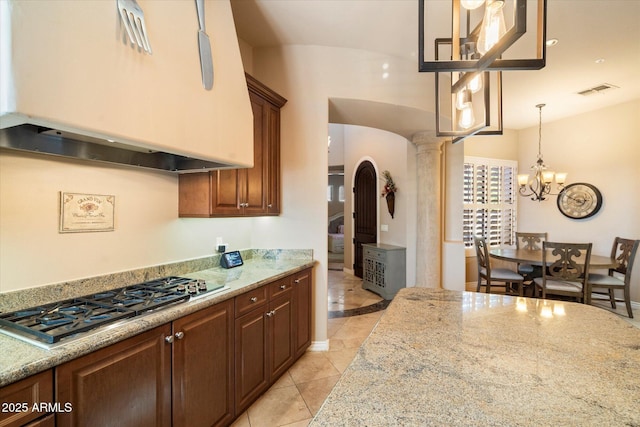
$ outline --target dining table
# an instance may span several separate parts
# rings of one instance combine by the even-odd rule
[[[504,261],[519,263],[524,263],[536,266],[542,266],[543,262],[542,258],[542,250],[519,249],[511,248],[491,248],[489,254],[492,258]],[[608,255],[603,255],[591,254],[589,265],[589,271],[598,270],[606,270],[610,268],[615,268],[618,264],[615,258],[612,258]],[[585,302],[590,305],[591,297],[591,290],[589,286],[585,293]],[[551,256],[551,249],[547,249],[548,260],[554,260],[555,256]],[[552,263],[547,260],[547,267]]]
[[[511,248],[491,248],[489,252],[490,257],[505,261],[530,264],[537,266],[542,266],[542,250],[517,249]],[[615,268],[617,265],[617,261],[609,256],[591,254],[589,266],[589,270]],[[552,254],[550,248],[547,253],[548,255]],[[549,257],[549,259],[554,259],[553,257]]]

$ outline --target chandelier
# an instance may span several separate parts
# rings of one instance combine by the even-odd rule
[[[527,0],[459,0],[439,1],[419,0],[419,72],[435,72],[436,92],[436,135],[441,136],[454,136],[454,143],[472,135],[502,134],[502,70],[536,70],[545,67],[546,47],[546,0],[536,0],[537,7],[527,11]],[[522,37],[527,31],[527,13],[535,23],[531,37]],[[448,15],[452,16],[450,23],[442,18]]]
[[[534,175],[531,177],[527,174],[518,174],[519,194],[526,197],[531,196],[531,200],[538,201],[544,201],[546,195],[557,195],[557,193],[551,193],[551,186],[555,175],[555,180],[560,190],[564,189],[564,184],[568,173],[555,173],[547,169],[547,165],[544,164],[541,148],[542,132],[541,134],[542,124],[542,109],[546,104],[539,104],[535,107],[539,109],[539,124],[538,155],[536,163],[531,166]]]

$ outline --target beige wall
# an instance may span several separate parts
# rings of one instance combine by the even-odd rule
[[[177,174],[122,167],[22,153],[2,149],[0,153],[0,292],[4,292],[176,261],[204,256],[214,253],[215,237],[223,237],[233,250],[251,247],[254,228],[250,219],[181,219],[177,217],[178,189]],[[59,216],[59,195],[61,191],[82,193],[115,195],[115,232],[72,233],[60,234],[58,230]]]
[[[389,170],[398,188],[395,200],[395,211],[394,218],[389,214],[385,198],[378,197],[378,242],[407,247],[407,286],[415,286],[415,241],[410,238],[416,235],[407,231],[412,227],[415,231],[415,166],[407,165],[407,155],[415,157],[415,146],[401,136],[382,130],[358,126],[344,125],[345,145],[345,187],[351,189],[357,168],[364,161],[370,161],[374,166],[378,175],[378,194],[381,194],[384,183],[381,177],[383,170]],[[351,271],[354,262],[353,245],[349,243],[353,236],[353,221],[350,214],[353,210],[353,193],[350,191],[345,202],[345,268]],[[388,231],[382,231],[382,225],[387,225]]]
[[[639,100],[548,123],[542,123],[542,151],[545,161],[552,170],[568,172],[567,184],[580,182],[593,183],[603,194],[603,205],[601,211],[593,217],[585,220],[572,220],[565,217],[557,209],[555,196],[542,203],[532,201],[524,197],[519,198],[519,209],[518,228],[524,231],[543,230],[549,232],[549,240],[583,242],[592,242],[594,254],[610,254],[613,239],[618,236],[640,240],[640,197],[637,188],[640,183],[640,146],[638,142],[640,133],[640,100]],[[523,130],[519,134],[519,150],[518,155],[519,169],[525,172],[536,159],[538,143],[538,127]],[[637,259],[632,284],[632,300],[640,302],[640,259]]]
[[[555,195],[542,202],[535,202],[525,197],[518,197],[518,229],[524,231],[548,231],[550,240],[594,243],[593,253],[607,255],[616,236],[640,239],[640,221],[636,212],[640,211],[640,197],[635,189],[640,180],[640,145],[637,141],[640,133],[640,99],[593,112],[542,124],[542,151],[545,162],[552,170],[568,172],[567,184],[582,182],[591,183],[600,189],[604,200],[602,210],[595,216],[585,220],[571,220],[563,216],[557,208]],[[504,142],[499,138],[491,137],[490,144],[486,144],[485,137],[470,138],[465,141],[465,155],[518,160],[520,173],[527,173],[537,157],[538,147],[538,126],[515,133],[505,133]],[[632,299],[640,302],[640,256],[636,261],[632,281]],[[467,282],[476,281],[475,264],[467,261]]]

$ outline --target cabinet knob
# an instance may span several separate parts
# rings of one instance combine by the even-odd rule
[[[174,342],[174,336],[172,335],[165,337],[165,341],[170,344]]]
[[[280,285],[280,289],[284,290],[285,288],[286,290],[286,286],[287,285],[284,284]]]
[[[179,340],[183,339],[184,337],[184,332],[180,331],[176,333],[175,334],[175,338]]]
[[[268,204],[267,207],[271,209],[273,206],[272,204]]]
[[[268,312],[265,314],[269,317],[271,317],[275,315],[277,313],[275,312],[277,311],[273,310]]]
[[[250,300],[250,302],[254,303],[258,301],[258,298],[256,297],[251,297]]]
[[[297,284],[301,282],[299,281],[302,279],[295,279],[294,282],[295,283]]]

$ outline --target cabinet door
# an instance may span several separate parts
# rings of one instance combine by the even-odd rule
[[[244,212],[241,206],[244,196],[243,183],[246,173],[246,169],[233,169],[231,170],[225,170],[211,171],[211,215],[215,216],[219,215],[226,216],[239,216]]]
[[[266,207],[266,213],[272,215],[276,215],[280,213],[280,109],[270,104],[268,107],[267,127],[268,139],[265,151],[268,156],[268,173],[266,193],[267,204]]]
[[[55,393],[57,402],[71,403],[73,410],[67,413],[56,413],[56,426],[144,427],[171,426],[171,345],[165,342],[165,338],[171,334],[170,325],[164,325],[61,365],[55,369]]]
[[[51,369],[0,388],[0,401],[4,405],[0,413],[0,426],[5,427],[20,426],[45,414],[41,412],[33,412],[34,404],[49,403],[53,402],[53,374]]]
[[[206,171],[201,173],[194,173],[180,174],[178,178],[179,180],[179,216],[200,217],[210,217],[211,205],[210,195],[212,190],[211,175]]]
[[[172,399],[173,415],[173,427],[207,426],[217,426],[228,425],[233,419],[233,356],[233,300],[228,300],[179,319],[173,322],[173,373],[172,377],[173,393]]]
[[[268,174],[268,132],[267,125],[268,121],[269,105],[266,101],[257,95],[249,92],[254,119],[254,163],[253,168],[245,169],[241,181],[241,199],[244,205],[244,214],[249,215],[258,215],[266,213]]]
[[[308,269],[292,275],[295,316],[294,331],[295,357],[297,358],[301,356],[311,344],[311,325],[312,275],[312,269]]]
[[[235,388],[236,414],[241,414],[269,385],[269,376],[267,360],[267,325],[265,307],[261,306],[236,319],[235,324]]]
[[[269,327],[268,331],[269,335],[269,351],[270,380],[273,381],[285,372],[291,365],[294,359],[294,337],[293,333],[294,317],[292,303],[292,293],[290,289],[286,292],[282,292],[279,296],[270,301],[268,316]]]

